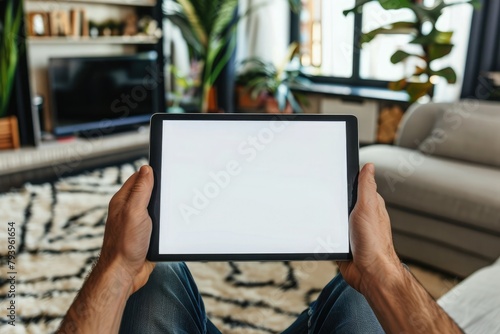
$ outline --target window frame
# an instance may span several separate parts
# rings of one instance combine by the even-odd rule
[[[308,78],[311,82],[320,84],[345,85],[361,87],[388,88],[390,81],[370,79],[364,79],[360,77],[361,48],[359,44],[362,28],[362,13],[352,13],[351,15],[355,15],[354,18],[353,58],[352,75],[350,78],[337,77],[333,76],[309,75],[301,72],[301,76]],[[290,10],[290,43],[297,42],[300,44],[300,12],[296,13]]]

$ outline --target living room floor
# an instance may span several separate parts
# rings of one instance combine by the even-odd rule
[[[142,159],[117,166],[96,169],[50,183],[36,184],[26,184],[23,188],[0,195],[0,221],[15,221],[19,232],[18,275],[18,285],[19,325],[29,332],[47,332],[55,330],[82,284],[101,246],[108,201],[130,174],[147,160]],[[318,262],[233,262],[189,263],[190,268],[204,298],[208,313],[214,323],[225,333],[276,333],[286,328],[307,305],[315,298],[322,288],[338,272],[334,261]],[[459,281],[450,276],[409,263],[411,270],[433,297],[438,298],[454,286]],[[12,329],[2,322],[0,332],[5,333]],[[0,286],[0,294],[5,296],[7,285]],[[7,238],[3,229],[0,236]],[[0,307],[5,307],[5,301],[1,301]]]

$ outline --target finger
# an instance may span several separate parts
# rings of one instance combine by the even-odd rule
[[[148,206],[150,199],[153,187],[154,182],[153,177],[153,172],[151,166],[143,165],[140,169],[137,177],[133,186],[130,191],[128,200],[131,205],[135,207],[144,208]]]
[[[375,174],[375,168],[373,164],[369,163],[365,164],[359,174],[358,183],[358,201],[363,202],[369,201],[377,197],[377,187],[374,176]]]
[[[138,176],[138,175],[137,171],[130,176],[115,195],[113,196],[112,201],[115,202],[123,202],[127,200],[132,189],[135,183]]]

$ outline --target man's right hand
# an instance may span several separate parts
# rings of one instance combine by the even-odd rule
[[[383,199],[377,192],[377,188],[374,177],[374,168],[373,164],[366,164],[359,174],[358,187],[358,199],[350,217],[350,238],[353,257],[352,261],[338,263],[342,274],[347,283],[364,295],[384,329],[388,333],[462,333],[461,329],[452,320],[437,304],[411,274],[400,262],[395,252],[393,244],[389,217]]]
[[[353,256],[353,260],[338,263],[342,275],[348,284],[360,292],[364,294],[366,290],[366,285],[374,283],[379,279],[396,274],[403,268],[395,252],[392,239],[390,221],[383,198],[377,193],[377,186],[374,177],[375,170],[373,164],[366,164],[359,173],[357,202],[350,216],[350,239]]]

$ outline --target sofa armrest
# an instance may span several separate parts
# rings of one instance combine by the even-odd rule
[[[434,103],[422,104],[414,103],[405,113],[400,123],[396,136],[395,145],[411,149],[416,149],[423,140],[429,136],[438,117],[441,117],[443,110],[452,105],[448,103]]]
[[[500,275],[500,258],[495,263],[476,272],[455,287],[438,300],[439,305],[445,310],[466,333],[500,333],[500,280],[498,279]]]
[[[424,139],[428,137],[432,131],[435,123],[437,119],[443,117],[443,113],[448,110],[453,110],[461,114],[464,120],[472,113],[478,113],[489,116],[498,117],[500,108],[500,104],[497,102],[472,100],[462,100],[455,103],[436,103],[420,104],[416,103],[411,106],[404,115],[397,132],[396,136],[395,145],[411,149],[416,149]]]

